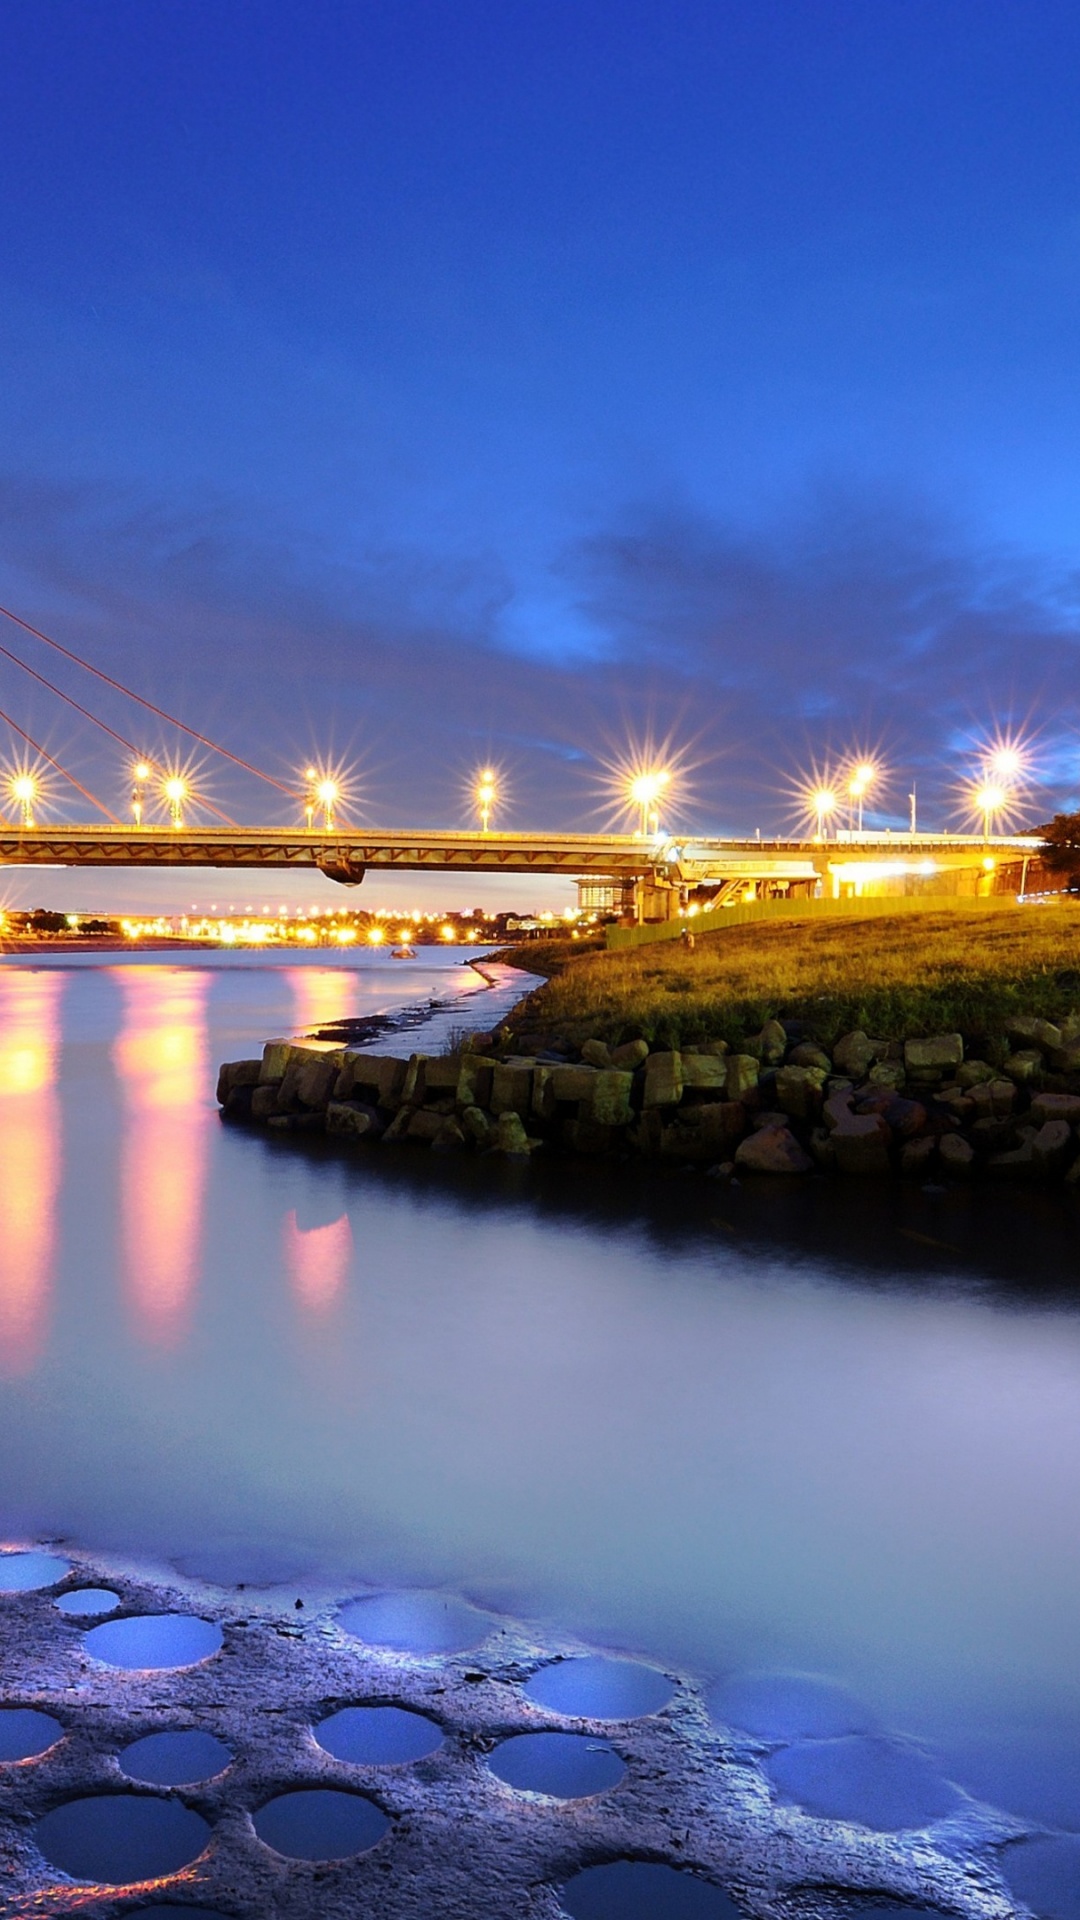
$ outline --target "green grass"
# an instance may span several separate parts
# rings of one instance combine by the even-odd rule
[[[635,1036],[674,1046],[712,1037],[735,1042],[758,1030],[769,1017],[800,1019],[825,1046],[856,1027],[892,1039],[958,1030],[971,1042],[1000,1036],[1009,1017],[1022,1012],[1056,1020],[1080,1011],[1080,907],[1079,903],[972,914],[932,913],[837,921],[776,921],[699,936],[692,954],[676,941],[616,952],[584,952],[568,941],[541,943],[500,956],[550,976],[546,985],[516,1009],[512,1024],[520,1031],[580,1040],[592,1034],[614,1042]]]

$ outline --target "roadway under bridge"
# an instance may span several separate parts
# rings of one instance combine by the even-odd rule
[[[629,834],[339,829],[332,832],[259,828],[213,828],[54,825],[37,827],[0,826],[0,866],[107,868],[160,867],[316,871],[341,884],[357,886],[368,871],[447,872],[563,875],[578,882],[584,895],[645,922],[673,919],[692,891],[709,890],[714,901],[898,891],[990,891],[1015,870],[1016,891],[1023,891],[1030,863],[1038,858],[1042,842],[1031,836],[1002,836],[841,832],[831,839],[770,841]]]

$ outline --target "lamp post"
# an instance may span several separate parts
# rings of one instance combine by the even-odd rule
[[[10,782],[10,792],[20,808],[20,822],[23,828],[32,828],[34,824],[33,806],[37,793],[37,783],[34,777],[28,773],[15,775]]]
[[[475,797],[481,829],[485,833],[490,830],[491,819],[497,796],[496,776],[492,768],[483,769],[478,777],[475,793]]]
[[[165,781],[163,790],[169,809],[171,827],[175,830],[181,829],[184,823],[183,808],[188,791],[187,784],[181,776],[173,775]]]
[[[1009,789],[987,780],[978,787],[973,796],[975,805],[982,817],[984,841],[989,841],[993,819],[1002,813],[1009,801]]]
[[[659,802],[671,779],[670,771],[662,769],[652,769],[635,776],[629,784],[629,797],[633,804],[640,809],[640,837],[646,838],[660,833],[659,814]]]
[[[334,810],[339,794],[339,787],[334,780],[327,778],[319,782],[315,791],[315,797],[323,812],[323,826],[325,831],[330,832],[334,830]]]
[[[815,790],[811,796],[811,804],[817,825],[817,839],[827,838],[827,817],[836,811],[837,797],[833,789],[821,787]]]
[[[871,763],[862,763],[853,769],[848,785],[848,795],[853,805],[853,812],[857,812],[857,827],[860,834],[863,829],[863,811],[865,799],[876,778],[877,768]]]

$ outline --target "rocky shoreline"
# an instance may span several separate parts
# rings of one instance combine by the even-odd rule
[[[642,1159],[699,1168],[716,1177],[838,1175],[1055,1184],[1080,1193],[1080,1013],[1057,1025],[1036,1017],[1016,1016],[999,1037],[968,1046],[960,1032],[886,1040],[855,1030],[826,1050],[797,1022],[772,1020],[733,1048],[720,1039],[677,1052],[636,1039],[611,1048],[599,1038],[539,1044],[505,1029],[469,1035],[452,1054],[401,1059],[350,1048],[270,1041],[259,1058],[221,1066],[216,1096],[226,1119],[286,1133],[328,1135],[345,1145],[423,1147],[442,1154],[475,1152],[523,1159],[538,1151],[638,1162]]]

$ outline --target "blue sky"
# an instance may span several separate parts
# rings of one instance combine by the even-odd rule
[[[322,749],[358,765],[364,816],[374,822],[453,824],[469,769],[490,758],[506,770],[507,824],[598,824],[596,763],[632,738],[672,738],[696,763],[685,820],[717,830],[784,827],[799,770],[873,743],[896,772],[881,815],[900,819],[914,778],[930,824],[946,824],[977,740],[1009,723],[1038,732],[1041,775],[1031,817],[1080,800],[1076,553],[1080,518],[1080,15],[1050,0],[611,3],[180,4],[39,0],[5,17],[6,107],[0,134],[0,599],[279,777]],[[126,796],[118,755],[53,710],[5,663],[0,704],[114,805]],[[280,799],[217,772],[214,793],[239,818],[282,818]]]

